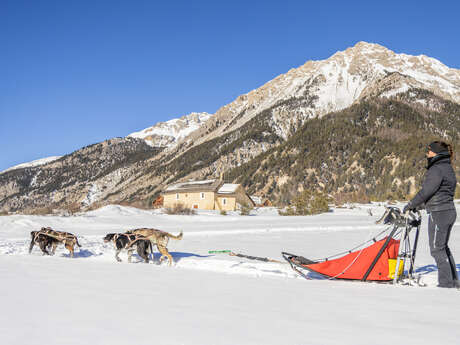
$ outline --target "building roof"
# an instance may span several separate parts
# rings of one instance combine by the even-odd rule
[[[168,193],[191,192],[216,192],[222,184],[222,181],[213,179],[212,180],[194,181],[185,182],[176,184],[170,185],[165,189],[164,193]]]
[[[239,186],[239,184],[233,184],[225,183],[218,189],[217,193],[220,194],[234,194]]]

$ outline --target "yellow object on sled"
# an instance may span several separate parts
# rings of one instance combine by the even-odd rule
[[[389,278],[394,279],[394,276],[396,268],[397,263],[397,259],[388,259],[389,273]],[[404,260],[401,260],[398,271],[398,278],[403,274],[404,266]]]

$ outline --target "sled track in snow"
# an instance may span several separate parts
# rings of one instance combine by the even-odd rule
[[[314,227],[310,226],[306,227],[283,227],[285,228],[278,227],[274,228],[268,227],[264,229],[252,229],[230,230],[220,230],[202,231],[188,232],[184,234],[187,238],[192,237],[220,236],[232,235],[251,234],[281,233],[286,232],[327,232],[369,230],[369,226],[367,225],[365,226],[318,226]],[[376,230],[385,228],[382,226],[378,228],[375,228]]]

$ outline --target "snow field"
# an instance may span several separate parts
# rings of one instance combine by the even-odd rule
[[[169,216],[156,211],[143,211],[125,207],[113,206],[72,217],[44,216],[0,216],[0,302],[0,332],[2,344],[247,344],[386,344],[403,340],[405,344],[457,344],[460,334],[459,291],[436,288],[436,269],[428,252],[426,223],[422,228],[416,267],[429,287],[422,288],[369,283],[320,280],[307,280],[300,278],[285,264],[252,261],[222,254],[208,254],[208,250],[230,249],[236,252],[281,260],[280,251],[287,251],[313,258],[324,257],[349,248],[364,241],[383,228],[373,223],[383,212],[383,206],[375,205],[361,205],[354,209],[336,209],[331,213],[308,217],[279,217],[273,209],[258,210],[254,216],[244,217],[233,214],[224,217],[212,212],[201,212],[195,216]],[[107,232],[120,232],[142,226],[156,227],[175,234],[184,230],[184,238],[179,241],[171,239],[168,247],[175,260],[174,266],[127,262],[125,253],[121,254],[122,263],[115,262],[113,246],[103,243],[102,238]],[[37,246],[29,256],[30,231],[39,229],[42,225],[77,234],[82,247],[74,259],[67,258],[67,250],[60,246],[54,257],[42,256]],[[455,257],[459,260],[460,246],[459,224],[455,226],[450,243]]]

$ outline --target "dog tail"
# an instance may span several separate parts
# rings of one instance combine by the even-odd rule
[[[181,240],[183,236],[183,232],[181,231],[179,235],[175,235],[177,236],[168,233],[168,237],[178,240]]]
[[[31,233],[31,242],[29,248],[29,254],[31,254],[33,248],[35,243],[35,233],[33,230]]]
[[[78,241],[78,238],[75,236],[76,243],[78,247],[82,247],[81,246]]]

